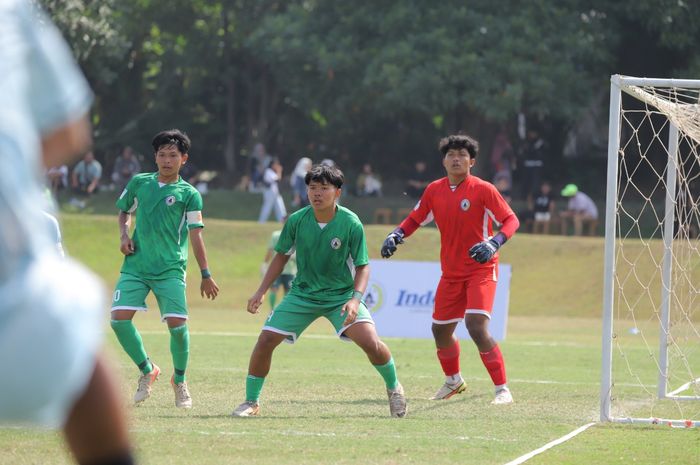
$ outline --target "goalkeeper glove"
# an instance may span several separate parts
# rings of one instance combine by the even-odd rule
[[[483,264],[491,260],[498,249],[500,248],[501,244],[493,238],[492,239],[485,241],[480,242],[476,244],[469,249],[469,253],[470,257],[479,263]]]
[[[396,250],[398,245],[403,243],[404,232],[401,228],[397,228],[389,234],[384,241],[381,250],[381,254],[383,258],[389,258],[393,255]]]

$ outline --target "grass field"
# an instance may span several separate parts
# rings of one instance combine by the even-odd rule
[[[603,239],[520,235],[503,249],[502,261],[513,265],[508,338],[502,344],[516,404],[497,408],[490,405],[492,385],[471,343],[463,342],[462,371],[469,385],[467,393],[440,404],[426,400],[443,381],[430,340],[387,339],[407,393],[410,414],[404,419],[390,419],[383,383],[357,347],[337,341],[326,321],[316,323],[295,346],[282,345],[276,354],[263,395],[261,418],[232,419],[229,412],[243,399],[247,361],[264,316],[248,314],[242,309],[259,282],[259,264],[269,235],[276,225],[209,219],[205,233],[212,271],[223,291],[215,302],[204,302],[198,295],[198,279],[189,280],[192,337],[191,360],[188,376],[195,405],[191,411],[176,410],[168,380],[172,368],[168,347],[168,335],[155,310],[136,318],[150,356],[165,370],[150,399],[141,408],[129,408],[131,427],[139,458],[145,464],[326,464],[503,464],[598,419]],[[598,424],[561,445],[531,459],[531,464],[700,464],[700,434],[699,430]],[[63,219],[66,248],[103,277],[110,288],[116,280],[120,263],[115,216],[66,215]],[[57,433],[17,428],[0,428],[0,464],[70,463]],[[437,260],[437,232],[426,228],[401,247],[396,258]],[[124,400],[131,398],[138,374],[109,331],[106,345],[121,376]],[[370,225],[367,229],[371,258],[378,258],[378,248],[388,228]]]

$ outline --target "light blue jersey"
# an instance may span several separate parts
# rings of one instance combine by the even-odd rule
[[[0,0],[0,7],[0,119],[0,271],[0,369],[5,374],[0,401],[0,420],[60,425],[92,374],[95,356],[101,340],[102,287],[95,277],[81,266],[60,257],[56,244],[56,225],[45,217],[46,199],[43,193],[41,158],[41,137],[73,122],[87,113],[92,100],[92,95],[68,48],[53,25],[25,0]]]

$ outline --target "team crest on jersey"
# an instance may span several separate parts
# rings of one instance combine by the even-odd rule
[[[337,250],[341,247],[341,243],[340,239],[336,237],[337,238],[333,238],[330,243],[332,249]]]
[[[172,195],[167,197],[166,196],[165,201],[166,205],[171,206],[176,202],[176,200],[175,196]]]
[[[467,211],[470,207],[470,201],[467,199],[462,199],[462,201],[460,203],[460,207],[463,211]]]

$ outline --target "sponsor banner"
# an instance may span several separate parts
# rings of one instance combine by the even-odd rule
[[[380,336],[391,337],[424,338],[432,338],[431,326],[435,292],[441,275],[440,262],[423,262],[392,260],[370,260],[371,274],[364,300],[371,313]],[[499,263],[499,277],[489,330],[494,338],[498,341],[505,339],[509,300],[509,292],[511,273],[511,265]],[[461,339],[470,338],[463,323],[457,325],[456,335]]]

